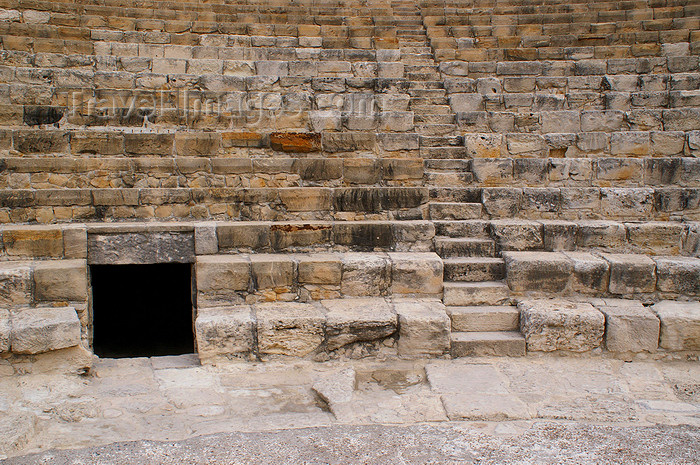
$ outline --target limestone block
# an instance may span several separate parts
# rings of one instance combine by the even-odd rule
[[[346,298],[344,299],[325,300],[321,302],[326,309],[326,340],[328,350],[334,350],[351,343],[362,341],[371,341],[384,338],[393,334],[397,328],[397,318],[392,308],[384,299],[370,298]]]
[[[526,339],[528,351],[547,351],[564,350],[576,352],[585,352],[601,346],[605,324],[605,318],[601,312],[588,303],[555,299],[553,300],[529,300],[521,301],[518,305],[521,313],[520,322],[521,331]]]
[[[451,107],[454,112],[459,112],[484,111],[484,97],[478,93],[454,93],[449,96],[449,100]]]
[[[443,272],[443,266],[442,259],[436,254],[431,252],[421,253],[407,253],[393,252],[388,254],[391,265],[391,292],[394,294],[437,294],[442,292]]]
[[[398,299],[394,301],[395,310],[398,316],[399,326],[399,333],[398,350],[400,356],[405,357],[439,356],[449,352],[451,324],[444,305],[439,301],[421,301]]]
[[[81,339],[81,325],[74,307],[58,307],[56,308],[33,308],[20,311],[11,315],[11,351],[19,354],[36,354],[78,345]]]
[[[10,350],[11,327],[10,324],[10,315],[8,311],[4,309],[0,309],[0,353],[7,352]]]
[[[382,253],[373,254],[357,253],[347,253],[342,256],[342,269],[341,290],[342,294],[352,296],[378,296],[385,295],[388,291],[391,279],[391,265],[388,256]]]
[[[257,323],[257,330],[258,346],[260,354],[275,355],[283,355],[303,357],[317,350],[324,340],[324,329],[325,317],[321,310],[312,304],[289,302],[281,302],[279,303],[267,303],[254,306]]]
[[[607,261],[590,253],[584,252],[563,252],[573,262],[573,270],[572,289],[577,292],[588,294],[606,294],[609,284],[609,265]]]
[[[0,265],[0,306],[5,307],[20,305],[26,305],[32,303],[33,297],[32,293],[33,285],[33,273],[31,267],[25,264],[13,263],[4,263]]]
[[[58,261],[46,261],[37,263],[34,270],[35,297],[37,301],[86,301],[88,289],[87,278],[87,262],[84,260],[60,260]]]
[[[254,333],[254,322],[252,316],[252,310],[247,304],[233,307],[201,308],[197,310],[197,317],[195,323],[195,331],[198,352],[201,360],[219,356],[233,356],[249,354],[255,350]]]
[[[684,225],[680,223],[662,222],[646,222],[642,223],[625,223],[628,233],[629,243],[636,249],[643,253],[658,255],[667,254],[678,254],[682,244],[682,239],[684,231]]]
[[[673,256],[666,257],[653,257],[656,263],[657,283],[657,289],[662,292],[666,292],[675,293],[688,296],[696,296],[700,295],[700,258]]]
[[[233,223],[217,224],[217,235],[219,246],[221,250],[242,248],[249,249],[256,249],[270,247],[270,223],[257,223],[237,224]]]
[[[656,287],[656,274],[654,261],[645,255],[625,254],[602,254],[602,257],[610,263],[610,279],[609,290],[611,294],[626,295],[637,293],[645,293],[654,292]]]
[[[14,227],[5,227],[2,233],[4,248],[8,256],[33,257],[62,257],[64,252],[63,237],[62,231],[57,227],[34,227],[30,228]]]
[[[325,284],[336,285],[340,284],[342,271],[341,260],[340,256],[336,254],[316,254],[306,255],[298,256],[298,279],[299,283],[310,284]]]
[[[487,213],[495,217],[514,217],[520,210],[522,202],[522,189],[514,188],[505,188],[486,188],[482,190],[482,202]]]
[[[195,252],[194,235],[190,232],[171,232],[149,231],[147,232],[128,232],[112,234],[100,234],[94,233],[88,234],[88,263],[93,264],[145,264],[168,263],[193,263]]]
[[[538,249],[543,249],[543,227],[541,223],[532,221],[503,219],[491,221],[490,227],[492,235],[495,236],[502,250],[513,250],[520,251]]]
[[[526,292],[530,291],[543,292],[561,292],[566,289],[571,278],[573,267],[571,260],[562,253],[554,252],[503,252],[506,266],[506,280],[510,289],[517,292]]]
[[[626,227],[621,223],[606,221],[600,221],[594,220],[592,221],[583,221],[578,223],[578,229],[576,239],[577,246],[581,248],[598,248],[610,250],[621,249],[626,243]]]
[[[654,305],[651,309],[659,318],[661,323],[660,340],[660,347],[664,349],[673,351],[692,350],[700,350],[700,302],[693,302],[662,301]]]
[[[603,188],[601,191],[601,207],[604,212],[611,217],[642,218],[646,218],[651,215],[654,203],[654,190],[650,188]]]
[[[503,143],[503,136],[500,134],[483,133],[479,134],[464,134],[464,142],[467,152],[471,157],[480,158],[498,158],[501,154]]]
[[[87,229],[85,226],[77,225],[71,225],[63,228],[64,253],[64,257],[70,259],[83,259],[87,258]]]
[[[250,262],[246,256],[230,255],[198,256],[195,268],[195,275],[197,290],[197,308],[202,308],[223,305],[229,305],[240,300],[238,292],[249,290],[251,285]]]
[[[217,228],[216,223],[212,222],[206,223],[198,223],[195,225],[194,244],[194,251],[196,255],[212,255],[218,253],[219,249],[218,247]]]
[[[617,299],[606,299],[600,304],[595,305],[605,315],[606,323],[605,344],[609,351],[622,353],[655,352],[658,348],[660,324],[658,318],[653,312],[642,305],[640,301]]]
[[[253,285],[254,289],[270,289],[291,287],[294,281],[294,263],[290,256],[285,255],[267,254],[251,254],[250,257]]]
[[[404,78],[404,64],[400,62],[379,62],[377,70],[378,76],[380,78]]]
[[[544,220],[540,221],[543,227],[543,241],[545,250],[550,251],[575,250],[576,233],[578,228],[576,223],[559,220]]]

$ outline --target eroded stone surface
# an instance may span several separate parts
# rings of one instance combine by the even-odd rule
[[[553,299],[555,300],[524,300],[518,303],[521,317],[520,324],[521,331],[526,338],[528,351],[545,351],[564,350],[576,352],[585,352],[601,346],[605,325],[605,318],[601,312],[588,303]]]
[[[348,344],[360,341],[371,341],[384,338],[396,332],[397,324],[397,318],[392,307],[384,299],[360,298],[349,298],[343,299],[327,300],[320,302],[327,311],[326,316],[326,340],[328,350],[333,350]]]
[[[450,319],[446,313],[445,306],[439,301],[409,301],[401,299],[395,299],[394,304],[399,323],[399,333],[398,348],[400,356],[411,357],[439,356],[448,352],[450,344]]]
[[[15,312],[11,316],[11,351],[18,354],[34,354],[61,349],[78,345],[80,341],[81,327],[75,309],[71,307],[58,307],[56,308],[37,308],[27,309]]]
[[[653,312],[642,305],[640,301],[616,299],[605,299],[603,303],[595,305],[605,316],[605,345],[608,350],[614,352],[655,352],[658,348],[660,321]]]
[[[503,252],[506,265],[506,278],[509,288],[516,292],[534,291],[539,292],[560,292],[566,289],[571,278],[573,267],[571,260],[561,253],[553,252]]]
[[[285,303],[271,303],[255,305],[254,309],[257,322],[257,334],[259,353],[263,355],[282,355],[302,357],[310,354],[319,348],[324,339],[324,330],[325,316],[317,306],[310,304],[283,302]]]
[[[388,253],[391,264],[391,292],[394,294],[437,294],[442,292],[443,270],[443,265],[442,261],[438,255],[434,253]]]
[[[660,347],[672,351],[695,350],[700,350],[700,303],[696,302],[685,302],[663,301],[654,305],[652,309],[660,319],[661,324]]]
[[[195,332],[198,354],[203,360],[218,356],[237,356],[250,354],[256,349],[254,338],[254,323],[250,306],[242,305],[241,306],[198,309],[195,324]]]
[[[167,263],[193,263],[195,255],[195,243],[194,234],[190,232],[154,232],[141,233],[95,234],[88,234],[88,263],[93,264],[144,264]]]

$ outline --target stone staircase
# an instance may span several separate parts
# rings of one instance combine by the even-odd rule
[[[505,260],[497,255],[497,243],[490,237],[488,223],[481,220],[455,218],[452,211],[445,209],[435,209],[435,216],[431,216],[436,226],[435,250],[442,259],[444,268],[443,299],[452,323],[451,350],[453,356],[494,355],[520,356],[525,354],[525,339],[519,332],[519,312],[516,306],[511,306],[510,291],[505,282]],[[473,204],[455,204],[462,206]]]

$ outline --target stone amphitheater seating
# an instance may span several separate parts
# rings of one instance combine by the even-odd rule
[[[337,0],[189,2],[113,0],[0,0],[0,260],[0,352],[17,367],[50,351],[85,365],[89,362],[92,339],[90,265],[192,263],[196,347],[202,360],[291,356],[315,358],[524,355],[529,351],[606,351],[618,357],[641,353],[651,357],[698,356],[700,341],[700,2],[696,0],[561,1],[557,0]]]

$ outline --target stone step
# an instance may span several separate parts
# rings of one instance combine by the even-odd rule
[[[421,147],[420,152],[422,158],[445,159],[467,159],[467,153],[466,148],[462,147]]]
[[[454,115],[448,114],[429,115],[419,114],[414,114],[414,123],[437,124],[444,124],[455,125],[455,119]]]
[[[451,319],[453,332],[479,332],[502,331],[519,331],[519,319],[520,313],[517,306],[466,306],[464,307],[446,307],[447,312]]]
[[[526,343],[524,337],[518,332],[458,332],[451,334],[451,356],[456,357],[479,356],[507,356],[511,357],[524,356],[526,353]]]
[[[502,258],[490,257],[453,257],[443,259],[444,273],[445,280],[454,281],[470,282],[491,281],[496,281],[505,279],[505,263]]]
[[[457,171],[466,172],[470,170],[471,160],[464,160],[458,159],[454,160],[450,159],[424,159],[424,165],[425,169],[443,171]]]
[[[453,114],[452,108],[448,105],[415,105],[410,109],[416,113],[431,114]]]
[[[497,281],[469,283],[471,282],[444,282],[443,287],[443,302],[448,306],[498,305],[502,305],[510,302],[510,291],[508,287],[504,282]]]
[[[489,239],[489,221],[485,220],[468,220],[464,221],[433,221],[437,237],[438,236],[443,236],[459,238],[467,237]]]
[[[443,89],[444,85],[442,81],[435,80],[433,81],[413,81],[409,82],[409,89]]]
[[[436,136],[420,135],[420,143],[421,147],[440,147],[451,146],[462,147],[464,143],[463,136]]]
[[[444,105],[448,103],[447,98],[443,95],[427,95],[425,96],[410,96],[410,102],[411,108],[416,105]]]
[[[472,172],[454,171],[424,171],[424,181],[428,184],[435,186],[448,187],[458,187],[470,184],[474,181]]]
[[[478,238],[450,237],[435,237],[435,250],[442,258],[461,257],[495,257],[495,243],[492,239]]]
[[[431,202],[429,205],[429,210],[430,218],[434,220],[458,220],[477,219],[481,217],[483,207],[481,203],[469,203],[447,202]]]
[[[432,81],[438,78],[439,78],[439,73],[406,73],[405,77],[409,80],[422,81],[426,81],[428,80]]]
[[[432,135],[439,135],[452,134],[457,130],[457,126],[453,124],[424,124],[420,125],[416,125],[416,131],[421,134]]]

